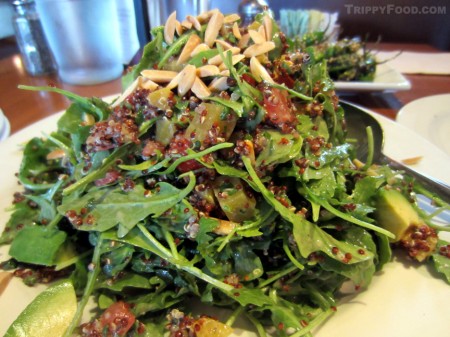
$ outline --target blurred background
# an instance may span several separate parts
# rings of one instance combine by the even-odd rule
[[[387,4],[380,4],[376,1],[366,0],[269,0],[267,1],[257,1],[262,4],[268,4],[276,19],[280,20],[280,9],[316,9],[328,12],[337,12],[339,16],[338,22],[340,26],[340,37],[347,37],[360,36],[371,41],[379,39],[384,42],[419,43],[425,43],[441,50],[450,50],[450,2],[446,0],[392,0]],[[149,28],[155,24],[163,23],[169,12],[174,9],[182,9],[181,16],[202,10],[206,8],[218,8],[225,13],[238,12],[239,3],[249,1],[233,0],[116,0],[117,6],[117,17],[120,22],[124,65],[129,61],[137,49],[150,39]],[[8,56],[18,51],[13,30],[12,19],[14,12],[11,0],[0,0],[0,57]],[[427,7],[430,13],[411,13],[411,8],[415,6],[419,8]],[[381,10],[381,6],[392,6],[384,9],[384,14]],[[405,6],[407,10],[402,11]]]

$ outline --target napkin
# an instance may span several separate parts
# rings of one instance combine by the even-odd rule
[[[450,53],[447,52],[443,53],[403,52],[399,53],[399,51],[385,52],[376,52],[377,61],[389,60],[388,63],[391,67],[400,72],[406,74],[423,74],[446,75],[450,75]]]

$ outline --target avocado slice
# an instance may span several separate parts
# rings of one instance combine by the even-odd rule
[[[380,190],[377,196],[375,217],[379,225],[393,233],[396,239],[391,239],[391,242],[396,243],[407,251],[409,256],[419,261],[422,261],[432,254],[436,248],[438,238],[434,229],[428,226],[404,195],[397,190],[384,188]]]
[[[66,330],[69,326],[75,314],[77,307],[77,301],[74,287],[70,281],[65,280],[57,283],[51,286],[37,296],[22,312],[11,325],[7,331],[4,337],[26,337],[30,336],[39,337],[54,337],[63,336]]]
[[[391,242],[399,242],[408,229],[412,225],[416,225],[418,226],[423,224],[423,222],[416,211],[412,206],[405,196],[395,189],[381,189],[377,196],[376,207],[376,211],[375,215],[379,225],[393,233],[395,235],[395,239],[391,239]]]

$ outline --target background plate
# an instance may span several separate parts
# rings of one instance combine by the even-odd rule
[[[398,113],[396,119],[401,124],[408,127],[418,133],[444,151],[450,157],[450,94],[443,94],[441,95],[437,95],[425,97],[411,102],[403,107]]]
[[[342,81],[336,81],[334,82],[336,90],[340,92],[358,92],[362,91],[369,92],[390,92],[404,90],[409,90],[411,86],[410,82],[399,72],[385,63],[377,66],[374,80],[365,82],[359,81],[350,81],[346,82]]]

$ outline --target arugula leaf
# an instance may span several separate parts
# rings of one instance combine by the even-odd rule
[[[0,237],[0,244],[8,244],[12,242],[18,232],[22,229],[32,225],[38,220],[40,210],[32,207],[31,208],[26,199],[25,200],[14,204],[9,210],[13,212],[12,213],[7,223],[6,224],[2,234]]]
[[[58,207],[58,211],[63,214],[70,210],[74,210],[81,215],[81,209],[88,209],[84,216],[93,220],[93,223],[86,223],[78,227],[78,229],[88,231],[96,231],[105,232],[119,224],[118,233],[119,237],[125,236],[131,229],[150,215],[157,217],[169,209],[182,200],[185,196],[191,192],[195,185],[195,177],[191,172],[188,186],[184,189],[180,190],[167,183],[159,183],[157,189],[153,191],[147,191],[142,185],[138,185],[128,193],[123,192],[120,186],[107,189],[93,189],[80,198],[72,200],[68,203],[64,202]]]
[[[450,259],[446,256],[440,254],[440,248],[446,246],[450,245],[450,243],[443,240],[439,240],[436,248],[436,252],[432,255],[433,264],[436,271],[443,275],[443,276],[450,285]]]
[[[335,260],[337,258],[333,251],[333,247],[338,247],[343,254],[349,253],[354,257],[348,263],[355,263],[367,260],[373,259],[373,254],[369,252],[363,256],[357,253],[360,247],[344,242],[337,240],[316,225],[308,221],[302,216],[292,212],[275,199],[272,193],[267,190],[258,177],[251,165],[249,157],[242,157],[244,164],[253,181],[266,201],[287,221],[293,225],[293,234],[302,257],[307,258],[311,253],[321,251]]]
[[[9,253],[12,257],[21,262],[47,266],[51,266],[55,264],[57,254],[63,243],[65,242],[67,235],[66,233],[54,228],[48,228],[44,226],[28,226],[19,231],[13,241],[10,248]]]
[[[88,98],[80,96],[68,91],[59,88],[48,86],[44,87],[44,86],[35,87],[33,86],[19,85],[18,88],[27,90],[36,91],[43,91],[54,92],[63,95],[84,109],[91,113],[99,119],[97,120],[105,120],[110,113],[111,109],[109,105],[101,99],[93,97],[94,98]]]
[[[284,163],[296,158],[300,155],[303,143],[303,139],[299,136],[295,137],[291,134],[286,134],[276,130],[268,130],[264,132],[264,137],[267,141],[267,143],[259,154],[256,159],[256,164],[258,167],[262,165],[267,166]]]
[[[21,183],[28,189],[36,191],[41,191],[50,189],[53,185],[57,178],[52,176],[52,172],[57,170],[60,168],[60,164],[56,161],[49,162],[46,158],[47,155],[54,147],[47,142],[37,137],[35,137],[28,142],[25,147],[23,153],[23,157],[19,171],[18,177]]]
[[[139,63],[133,68],[132,72],[133,76],[129,81],[129,83],[123,83],[123,87],[126,88],[139,76],[142,70],[147,69],[151,69],[161,58],[164,52],[163,41],[163,31],[158,31],[154,36],[153,40],[144,47],[142,56]]]

